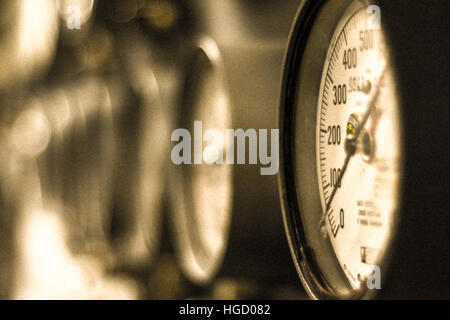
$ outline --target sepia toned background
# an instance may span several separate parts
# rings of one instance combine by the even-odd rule
[[[171,132],[177,127],[190,128],[194,119],[204,121],[204,126],[222,128],[277,128],[276,118],[283,57],[299,1],[129,0],[125,1],[60,0],[0,0],[0,139],[2,148],[0,162],[0,297],[8,299],[171,299],[197,298],[230,299],[267,298],[306,299],[292,263],[282,225],[276,176],[259,176],[259,166],[242,165],[231,167],[175,167],[170,160]]]

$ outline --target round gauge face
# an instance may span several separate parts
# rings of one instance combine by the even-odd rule
[[[180,178],[183,188],[172,195],[176,195],[174,211],[178,252],[183,270],[188,278],[195,283],[203,285],[211,281],[218,271],[224,257],[228,241],[232,202],[232,166],[224,164],[225,146],[225,130],[230,128],[232,121],[227,91],[222,71],[222,64],[219,51],[216,45],[212,40],[205,38],[200,43],[198,50],[194,56],[191,65],[192,69],[187,75],[183,100],[183,108],[188,112],[182,124],[193,134],[192,138],[194,165],[180,167]],[[197,158],[203,160],[195,163]]]
[[[365,7],[344,15],[338,24],[330,43],[322,73],[317,109],[316,132],[316,161],[319,189],[322,208],[321,230],[324,237],[330,239],[334,253],[351,286],[357,290],[374,271],[374,267],[380,264],[392,235],[393,226],[398,199],[400,132],[400,123],[393,75],[389,65],[389,57],[385,47],[383,31],[374,20],[373,13]]]
[[[230,125],[230,117],[227,99],[220,80],[214,72],[210,71],[204,73],[198,88],[198,100],[194,115],[194,119],[202,122],[203,133],[215,129],[217,134],[209,138],[203,150],[203,156],[204,164],[194,166],[191,171],[192,185],[192,221],[195,225],[195,236],[198,248],[201,253],[197,258],[197,262],[205,274],[211,274],[211,269],[216,268],[216,261],[220,260],[227,242],[230,217],[231,181],[231,167],[226,165],[218,165],[214,164],[220,153],[224,154],[224,150],[220,150],[224,145],[225,137],[223,136],[225,131]]]

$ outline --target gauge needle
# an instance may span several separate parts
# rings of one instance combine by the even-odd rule
[[[326,215],[330,208],[333,199],[340,185],[344,175],[346,171],[351,158],[356,152],[356,143],[369,117],[376,105],[376,101],[379,95],[381,83],[385,74],[386,68],[387,66],[385,65],[382,70],[379,78],[376,84],[372,90],[367,105],[367,109],[362,118],[358,126],[354,135],[347,135],[344,145],[346,156],[343,166],[341,168],[341,173],[338,178],[334,186],[329,199],[326,205],[325,210],[321,219],[321,225],[324,225]]]

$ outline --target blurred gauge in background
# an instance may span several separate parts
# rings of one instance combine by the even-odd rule
[[[122,107],[123,99],[121,87],[115,75],[113,41],[111,34],[105,29],[100,21],[96,20],[96,4],[92,1],[60,1],[59,6],[61,33],[59,40],[57,55],[47,81],[49,87],[53,87],[56,94],[52,96],[59,99],[48,105],[54,108],[51,112],[61,112],[60,114],[50,113],[55,126],[59,130],[51,142],[49,156],[53,162],[51,166],[42,161],[55,181],[50,180],[47,186],[57,190],[56,195],[62,203],[68,228],[69,244],[72,250],[77,253],[88,253],[100,256],[110,256],[107,230],[109,230],[114,166],[117,158],[117,144],[113,118],[113,109]],[[63,103],[58,108],[57,103]],[[61,120],[65,121],[63,126]]]
[[[216,136],[209,137],[210,143],[205,151],[199,150],[192,153],[194,160],[202,156],[207,163],[190,165],[173,166],[170,178],[170,190],[172,233],[177,254],[182,268],[188,277],[196,283],[203,284],[210,282],[220,269],[227,246],[232,207],[232,166],[221,164],[208,164],[216,161],[220,155],[225,154],[224,145],[225,140],[224,131],[232,126],[232,119],[228,96],[227,84],[225,82],[223,66],[219,50],[213,40],[206,38],[200,40],[199,47],[188,64],[184,86],[180,101],[180,109],[178,113],[179,128],[185,128],[195,135],[194,131],[216,129]],[[191,136],[191,143],[198,143],[197,138]],[[194,126],[194,121],[202,121],[200,130],[198,124]]]
[[[116,169],[111,236],[112,245],[118,268],[147,273],[159,252],[162,237],[164,200],[170,151],[166,138],[169,139],[169,128],[174,116],[174,102],[178,86],[179,60],[186,42],[177,33],[181,27],[179,19],[183,14],[179,1],[113,1],[101,3],[101,9],[106,18],[108,29],[115,34],[116,48],[123,84],[127,91],[126,106],[113,114],[118,139],[119,151]]]
[[[217,165],[173,165],[170,193],[171,206],[172,233],[177,249],[178,260],[186,276],[194,283],[202,285],[210,284],[216,276],[260,280],[272,278],[285,280],[294,275],[283,231],[276,176],[260,176],[260,165]],[[281,3],[273,1],[205,1],[193,2],[193,11],[197,13],[198,25],[197,49],[193,49],[192,58],[186,64],[184,86],[179,104],[179,120],[177,128],[188,128],[194,145],[194,120],[203,121],[203,132],[214,127],[224,134],[224,129],[268,129],[277,128],[277,109],[283,57],[286,48],[290,26],[294,18],[297,5],[296,1],[285,1]]]
[[[159,247],[162,225],[162,200],[165,184],[169,135],[167,131],[173,110],[178,76],[178,56],[182,55],[184,42],[176,43],[173,30],[166,22],[162,24],[169,32],[161,32],[162,40],[146,35],[159,18],[160,13],[148,20],[146,15],[151,14],[141,2],[139,12],[147,10],[145,15],[128,19],[129,24],[117,23],[98,11],[105,8],[91,1],[62,1],[58,4],[61,32],[58,42],[48,43],[57,49],[55,59],[46,63],[51,67],[46,78],[40,79],[32,89],[14,91],[2,96],[2,126],[7,144],[12,150],[2,163],[2,171],[5,175],[5,198],[2,202],[6,211],[1,217],[6,229],[1,268],[2,274],[8,281],[2,282],[2,295],[19,298],[136,298],[146,293],[140,291],[147,279],[139,274],[148,274]],[[15,211],[9,208],[9,203],[17,205]],[[13,277],[11,273],[14,266],[18,267]]]
[[[130,32],[124,31],[119,37],[121,63],[123,67],[124,83],[128,90],[128,95],[126,103],[123,108],[117,111],[114,116],[118,142],[120,147],[116,169],[113,212],[112,239],[114,251],[123,266],[136,268],[149,265],[158,251],[160,241],[162,225],[162,199],[165,186],[168,146],[161,137],[167,136],[168,126],[166,116],[158,82],[153,72],[149,46],[145,45],[145,38],[137,36],[138,32]]]
[[[112,169],[107,162],[112,160],[110,153],[96,150],[95,157],[91,159],[93,144],[99,137],[106,138],[101,133],[89,141],[85,138],[93,133],[89,126],[76,127],[80,123],[85,124],[82,115],[95,120],[94,108],[83,113],[79,104],[73,103],[83,100],[68,97],[67,91],[75,97],[81,93],[97,106],[96,94],[104,92],[95,80],[81,78],[88,88],[79,85],[72,86],[63,84],[62,88],[50,89],[41,89],[27,98],[13,100],[17,103],[3,106],[9,117],[2,117],[2,127],[6,129],[5,144],[10,146],[9,160],[4,167],[10,174],[9,187],[12,199],[17,205],[14,231],[11,236],[14,246],[13,262],[16,262],[10,298],[134,298],[138,296],[137,287],[130,278],[116,276],[112,278],[107,275],[108,261],[102,224],[107,216],[105,206],[109,202],[101,193],[109,183],[105,179],[102,169]],[[73,162],[75,152],[87,157],[81,162]],[[75,134],[83,144],[83,148],[72,141]],[[102,132],[102,125],[101,121],[95,126]],[[87,108],[92,104],[86,103],[82,107]],[[82,186],[92,194],[87,195]],[[89,128],[81,133],[80,128]],[[102,170],[96,170],[97,165],[101,166]],[[79,176],[70,175],[75,171]],[[69,191],[67,186],[74,186]]]
[[[65,187],[63,186],[63,199],[69,220],[69,225],[76,239],[73,243],[74,249],[94,254],[102,254],[108,251],[108,240],[106,231],[110,223],[110,215],[112,196],[112,187],[114,167],[117,155],[116,140],[113,124],[112,112],[114,108],[121,106],[121,100],[117,99],[112,103],[110,90],[117,90],[117,87],[108,88],[107,84],[100,80],[93,78],[81,77],[78,84],[70,84],[66,86],[68,101],[73,122],[62,139],[64,147],[62,177],[65,177]]]
[[[57,54],[48,77],[37,82],[34,89],[12,91],[2,95],[2,126],[7,144],[11,146],[10,158],[2,167],[10,177],[4,180],[10,186],[12,201],[18,206],[15,211],[3,215],[9,224],[8,216],[15,212],[14,229],[8,234],[14,250],[9,252],[11,258],[1,261],[16,262],[16,270],[11,281],[10,298],[137,298],[139,294],[138,286],[130,278],[106,275],[112,264],[112,259],[107,232],[110,222],[113,174],[117,153],[112,110],[123,106],[121,93],[122,87],[114,76],[114,70],[111,66],[112,39],[101,25],[88,23],[94,7],[90,4],[82,13],[80,28],[93,24],[92,28],[84,28],[85,33],[67,33],[67,24],[60,23],[63,35],[59,38]],[[55,48],[57,36],[44,42],[48,48]],[[37,8],[30,18],[40,18]],[[41,36],[42,25],[35,28]],[[63,7],[59,7],[60,13],[66,12]],[[61,22],[67,19],[62,13]],[[59,31],[54,25],[55,36]],[[47,8],[38,1],[42,5],[38,9]],[[75,6],[83,6],[76,1]],[[50,65],[50,59],[45,64]]]

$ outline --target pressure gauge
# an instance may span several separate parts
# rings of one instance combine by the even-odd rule
[[[215,42],[207,37],[201,39],[190,62],[184,85],[181,103],[182,109],[179,116],[179,126],[193,133],[190,140],[194,145],[193,160],[192,165],[185,165],[174,167],[170,174],[170,208],[174,240],[179,262],[185,274],[192,282],[202,285],[209,283],[219,271],[227,248],[232,206],[232,165],[214,163],[220,154],[224,154],[225,130],[231,127],[231,117],[227,86],[224,78],[221,54]],[[206,140],[207,147],[201,148],[202,138]],[[207,137],[214,129],[217,134]]]
[[[400,97],[411,93],[405,83],[413,72],[402,69],[403,65],[395,49],[405,41],[397,33],[396,27],[403,22],[392,19],[402,6],[386,5],[381,1],[376,2],[359,0],[330,1],[303,1],[293,29],[285,63],[280,116],[282,135],[282,167],[280,177],[285,225],[294,261],[303,284],[312,298],[367,298],[383,293],[386,276],[392,269],[396,269],[398,247],[408,246],[398,239],[406,234],[411,235],[412,229],[407,229],[404,215],[406,174],[405,158],[411,160],[410,155],[405,153],[411,140],[405,138],[412,123],[411,118],[405,116],[405,103]],[[410,7],[404,12],[413,12]],[[423,90],[426,96],[431,92]]]
[[[398,187],[400,171],[400,132],[401,128],[392,73],[388,66],[388,56],[384,49],[384,39],[382,31],[378,29],[368,29],[368,15],[365,7],[349,11],[339,22],[327,53],[327,58],[323,69],[317,105],[316,126],[316,164],[322,212],[321,228],[331,242],[333,250],[340,265],[353,288],[360,288],[361,282],[373,271],[373,264],[379,263],[391,236],[396,209],[398,205]]]

